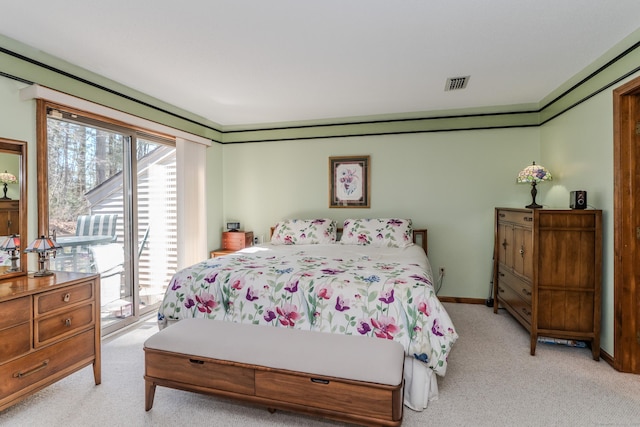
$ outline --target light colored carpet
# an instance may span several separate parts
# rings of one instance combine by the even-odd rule
[[[535,357],[529,356],[527,332],[501,309],[497,316],[484,305],[445,304],[460,335],[450,357],[447,376],[439,379],[440,399],[432,402],[424,412],[415,412],[405,408],[403,426],[640,426],[640,376],[616,372],[605,361],[593,362],[589,349],[573,348],[549,344],[539,344]],[[271,414],[264,409],[207,396],[159,387],[156,392],[154,406],[150,412],[144,412],[143,352],[141,343],[158,329],[152,320],[129,332],[106,340],[103,344],[103,382],[98,387],[93,384],[92,368],[88,367],[53,385],[20,403],[0,413],[0,426],[39,426],[62,427],[87,426],[258,426],[338,426],[342,424],[281,411]]]

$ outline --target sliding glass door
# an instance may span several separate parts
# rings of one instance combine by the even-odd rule
[[[176,248],[175,147],[168,140],[61,110],[47,109],[47,131],[49,230],[61,247],[50,263],[53,270],[100,273],[101,281],[100,297],[102,332],[107,333],[134,321],[142,314],[155,310],[176,267]]]

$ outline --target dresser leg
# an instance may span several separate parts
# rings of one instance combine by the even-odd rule
[[[537,341],[537,336],[531,335],[530,350],[530,355],[534,356],[535,354],[536,347]]]
[[[94,380],[96,385],[102,384],[101,383],[101,365],[99,361],[94,361],[93,366]]]

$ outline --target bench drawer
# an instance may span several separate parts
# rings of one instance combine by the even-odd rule
[[[212,359],[154,350],[145,348],[145,374],[150,377],[214,389],[222,390],[251,395],[254,395],[254,373],[253,369],[236,366],[219,362]]]
[[[394,420],[393,402],[397,400],[402,405],[401,399],[394,399],[394,397],[401,397],[401,384],[397,387],[366,383],[344,382],[339,379],[290,374],[272,371],[266,371],[256,370],[255,377],[256,396],[313,407],[339,412],[363,415],[368,417]],[[402,412],[400,407],[400,418]]]

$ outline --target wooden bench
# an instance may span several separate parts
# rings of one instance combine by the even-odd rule
[[[147,411],[152,408],[156,386],[161,386],[237,399],[265,406],[272,412],[278,409],[287,410],[365,425],[397,426],[401,424],[403,409],[403,347],[397,342],[377,338],[343,335],[201,319],[184,319],[151,336],[145,343],[145,407]]]

